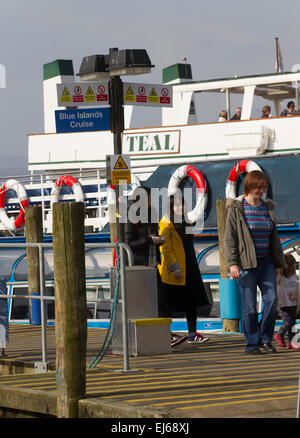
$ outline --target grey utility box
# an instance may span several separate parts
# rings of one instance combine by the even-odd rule
[[[128,347],[129,355],[133,355],[162,354],[170,352],[170,320],[163,318],[158,318],[157,293],[157,276],[156,269],[149,267],[139,266],[125,267],[126,279],[127,316],[128,320]],[[116,311],[116,322],[112,344],[112,350],[113,354],[123,354],[122,303],[118,303]],[[116,270],[111,268],[111,292],[113,297],[116,281]],[[119,289],[119,298],[121,301],[121,283]]]

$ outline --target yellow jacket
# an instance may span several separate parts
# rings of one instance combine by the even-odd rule
[[[161,220],[159,224],[159,235],[164,235],[166,239],[165,243],[160,246],[161,258],[161,263],[158,267],[162,282],[167,284],[178,285],[185,285],[186,279],[186,268],[185,253],[183,244],[181,238],[175,228],[172,222],[165,216]],[[179,268],[180,268],[182,275],[180,279],[174,278],[174,271]]]

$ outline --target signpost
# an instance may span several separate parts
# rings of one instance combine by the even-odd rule
[[[107,157],[107,162],[110,169],[111,183],[115,186],[117,207],[118,212],[119,200],[119,184],[131,184],[130,155],[122,155],[122,135],[124,128],[124,112],[123,105],[139,105],[151,107],[172,107],[173,101],[172,86],[153,84],[123,83],[119,74],[112,74],[109,81],[71,83],[57,84],[57,91],[58,105],[71,109],[55,111],[57,132],[73,132],[103,130],[110,129],[114,136],[114,155]],[[171,144],[167,136],[164,143],[166,148],[172,153],[176,152],[176,142]],[[118,240],[124,241],[124,226],[117,221],[118,233]],[[110,108],[98,109],[73,109],[77,106],[89,107],[95,105],[111,106]],[[155,140],[156,149],[162,148],[157,138]],[[133,139],[131,139],[129,150],[133,148]]]

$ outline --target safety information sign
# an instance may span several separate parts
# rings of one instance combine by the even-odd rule
[[[111,179],[111,183],[114,185],[124,184],[126,185],[131,184],[131,178],[130,159],[130,155],[126,155],[122,154],[123,155],[111,155],[110,157]]]
[[[167,85],[146,84],[132,83],[123,83],[123,88],[124,104],[133,105],[153,106],[157,106],[172,107],[172,87]]]
[[[81,106],[102,105],[109,105],[108,88],[108,82],[82,82],[80,83],[71,83],[57,84],[57,90],[58,106],[62,106],[67,107],[79,105]]]

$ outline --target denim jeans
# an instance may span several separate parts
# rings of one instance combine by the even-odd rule
[[[256,268],[250,269],[245,277],[238,279],[239,288],[242,295],[242,325],[243,331],[246,341],[246,350],[258,348],[264,343],[268,343],[272,341],[276,318],[277,297],[276,274],[271,258],[266,258],[258,259]],[[263,311],[261,320],[258,323],[257,302],[257,285],[261,291],[263,303]]]

